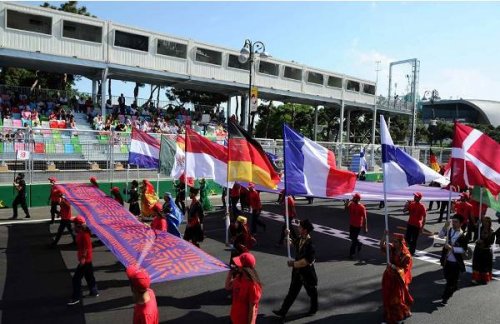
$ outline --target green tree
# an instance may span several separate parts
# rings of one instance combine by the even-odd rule
[[[46,88],[62,90],[71,90],[74,85],[74,83],[79,77],[74,75],[63,73],[51,73],[38,70],[30,70],[19,68],[13,68],[5,67],[0,75],[0,83],[10,86],[19,86],[30,87],[32,91],[38,88]],[[95,17],[88,12],[86,6],[79,7],[77,1],[70,1],[62,4],[58,8],[46,2],[40,6],[41,7],[83,15]]]
[[[282,127],[283,123],[287,123],[294,129],[308,137],[313,137],[314,109],[312,106],[297,104],[292,104],[288,103],[276,107],[270,106],[267,113],[260,115],[260,118],[255,127],[255,137],[282,138]]]

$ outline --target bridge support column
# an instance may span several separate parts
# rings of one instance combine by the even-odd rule
[[[314,125],[314,141],[317,141],[317,136],[318,120],[318,112],[319,106],[315,106],[315,110]]]
[[[347,126],[346,134],[347,132],[346,141],[346,142],[350,143],[351,141],[350,136],[351,136],[350,132],[351,114],[351,110],[347,110],[347,118],[346,120],[347,124],[346,128]],[[355,139],[354,140],[355,142]]]
[[[374,107],[372,121],[372,126],[371,143],[372,145],[371,150],[370,169],[373,170],[374,170],[375,166],[375,137],[376,125],[377,111],[376,104]]]
[[[107,90],[106,90],[108,74],[108,68],[106,68],[102,71],[101,88],[101,112],[103,120],[106,120],[106,96]]]
[[[337,163],[338,168],[341,168],[342,164],[343,152],[343,138],[344,118],[344,111],[345,107],[344,100],[341,100],[340,118],[339,133],[339,143],[340,143],[339,147],[339,151]]]
[[[92,103],[94,106],[97,102],[97,80],[93,80],[92,78]]]

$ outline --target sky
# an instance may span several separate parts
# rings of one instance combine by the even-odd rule
[[[142,2],[78,2],[99,18],[144,29],[239,50],[246,39],[265,42],[266,49],[273,57],[335,72],[376,81],[376,61],[380,61],[378,78],[379,82],[377,94],[387,94],[389,62],[415,58],[420,60],[419,92],[421,97],[425,91],[436,89],[442,98],[459,98],[500,100],[500,3],[484,2],[253,2]],[[409,72],[409,66],[402,66],[393,71],[399,81],[397,88],[402,92],[408,86],[404,76]],[[132,94],[133,83],[115,87],[116,91]],[[78,85],[82,91],[91,91],[90,82],[84,81]],[[145,89],[139,96],[147,96]],[[42,2],[31,2],[31,6]],[[58,6],[59,1],[51,4]]]

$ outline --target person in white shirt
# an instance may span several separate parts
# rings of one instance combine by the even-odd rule
[[[443,267],[444,276],[446,280],[446,285],[442,297],[442,304],[446,305],[449,299],[458,288],[458,281],[461,272],[465,272],[465,265],[463,259],[463,255],[467,249],[467,240],[461,229],[461,224],[464,218],[460,215],[456,214],[452,217],[451,224],[451,229],[449,226],[451,221],[447,221],[439,234],[439,238],[444,238],[446,242],[443,248],[440,262]]]

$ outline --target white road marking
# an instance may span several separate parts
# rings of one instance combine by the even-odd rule
[[[349,232],[344,231],[318,224],[313,223],[314,227],[314,231],[320,233],[334,237],[350,241]],[[426,262],[432,263],[440,266],[440,255],[424,251],[417,250],[413,258]],[[367,246],[374,248],[379,249],[380,240],[374,239],[363,235],[359,235],[358,238],[361,243]],[[267,211],[262,211],[261,216],[280,222],[284,222],[284,216],[277,214]],[[493,279],[500,280],[500,271],[495,269],[492,270]],[[472,273],[472,263],[468,261],[465,261],[466,266],[466,270],[468,273]]]
[[[21,219],[2,221],[0,221],[0,226],[3,225],[25,224],[34,223],[39,223],[50,222],[51,220],[50,218],[44,219],[33,219],[19,218]],[[58,220],[55,221],[58,222]]]

